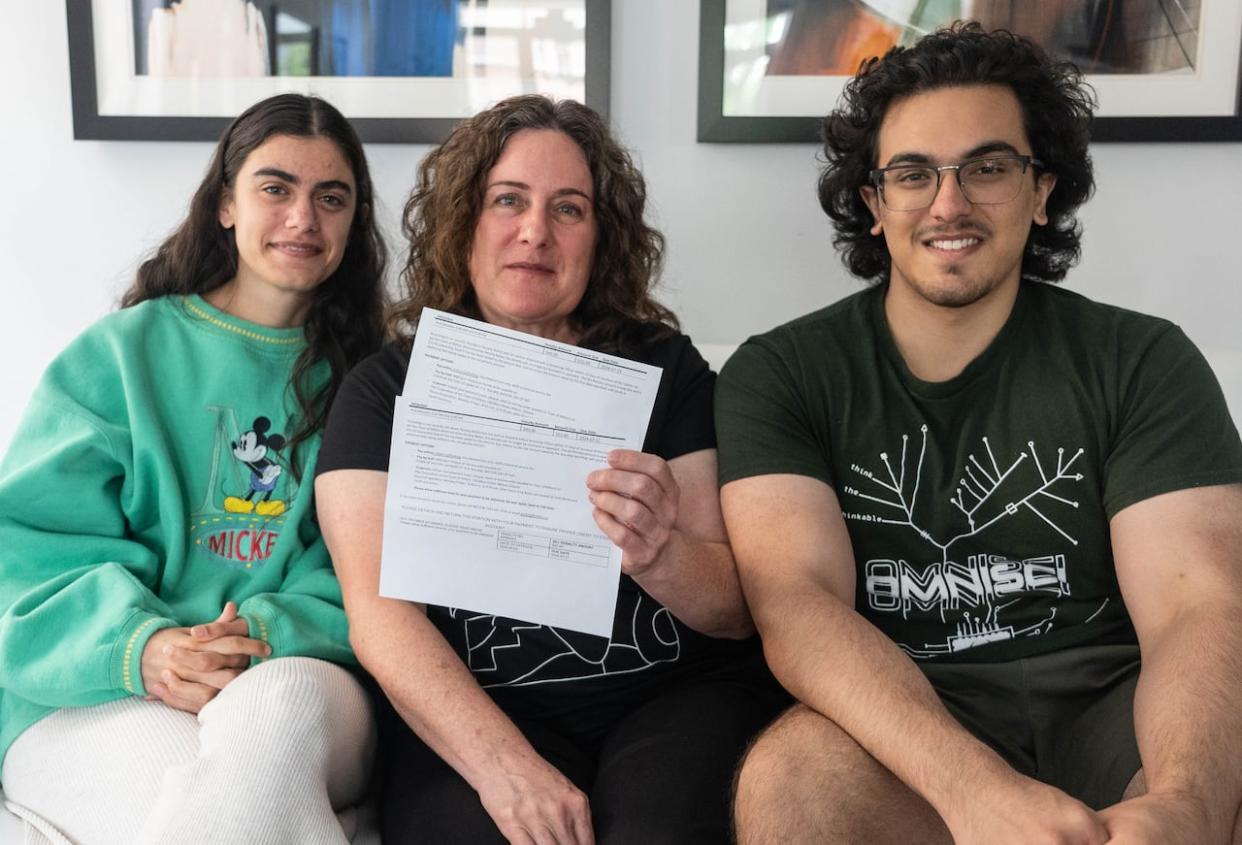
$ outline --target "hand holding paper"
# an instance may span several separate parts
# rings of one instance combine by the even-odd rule
[[[587,478],[587,486],[592,491],[589,498],[595,508],[593,515],[596,524],[623,553],[622,572],[632,576],[642,574],[658,561],[674,529],[678,513],[680,489],[667,463],[657,456],[631,450],[617,449],[608,454],[609,468],[594,471]]]
[[[623,554],[597,524],[582,481],[594,470],[608,466],[609,450],[620,449],[623,463],[607,470],[605,513],[619,512],[622,495],[632,495],[625,545],[639,567],[650,565],[664,547],[677,512],[677,486],[663,460],[634,451],[641,448],[660,379],[661,369],[425,308],[416,335],[403,395],[396,399],[386,504],[380,594],[502,616],[604,636],[611,634]]]

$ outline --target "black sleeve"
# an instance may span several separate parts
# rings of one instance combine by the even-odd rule
[[[1110,519],[1130,504],[1168,492],[1194,487],[1233,483],[1242,479],[1242,443],[1218,382],[1208,362],[1180,328],[1171,325],[1137,357],[1126,381],[1120,414],[1121,421],[1105,465],[1104,504]]]
[[[678,334],[655,341],[641,358],[645,363],[662,367],[663,372],[646,437],[643,450],[668,460],[703,449],[715,448],[716,442],[713,418],[713,392],[716,377],[687,336]]]
[[[335,398],[326,423],[316,469],[316,475],[339,469],[361,469],[387,471],[388,467],[395,398],[402,392],[410,352],[405,344],[399,342],[390,345],[358,364],[346,377]]]

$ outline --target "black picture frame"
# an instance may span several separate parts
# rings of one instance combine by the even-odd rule
[[[74,139],[81,140],[211,141],[218,139],[233,116],[205,117],[127,115],[101,115],[99,111],[92,0],[66,0]],[[605,116],[609,113],[610,94],[611,0],[583,0],[586,18],[585,37],[585,103]],[[437,143],[443,140],[459,121],[461,117],[353,117],[347,114],[362,140],[368,143]],[[271,94],[282,90],[273,83]]]
[[[723,114],[725,53],[724,36],[727,0],[700,0],[697,141],[716,143],[820,143],[822,117],[788,116],[751,117],[727,116]],[[1228,116],[1098,117],[1092,123],[1092,141],[1101,142],[1242,142],[1242,31],[1238,45],[1239,64],[1238,81],[1233,114]]]

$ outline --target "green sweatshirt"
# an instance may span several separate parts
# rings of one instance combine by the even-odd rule
[[[353,663],[339,588],[314,518],[311,487],[318,437],[302,447],[302,484],[294,478],[286,446],[296,405],[286,387],[304,340],[301,328],[276,330],[237,320],[193,296],[157,299],[109,315],[82,334],[49,366],[0,466],[0,759],[15,738],[32,723],[61,707],[93,705],[131,695],[145,695],[139,663],[147,640],[159,629],[214,621],[227,600],[236,601],[253,637],[269,642],[273,656],[301,655]],[[325,364],[315,377],[327,378]]]

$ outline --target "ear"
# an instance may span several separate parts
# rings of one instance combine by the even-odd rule
[[[1049,173],[1042,173],[1037,178],[1035,193],[1035,205],[1033,213],[1033,222],[1039,226],[1047,225],[1048,219],[1046,208],[1048,199],[1055,186],[1057,178],[1055,174]]]
[[[226,190],[221,198],[218,210],[218,220],[222,228],[227,229],[233,228],[235,224],[235,220],[234,203],[230,192]]]
[[[881,203],[879,198],[877,189],[871,185],[866,185],[859,189],[861,197],[868,208],[875,222],[869,231],[873,235],[879,236],[883,232],[880,210]]]

